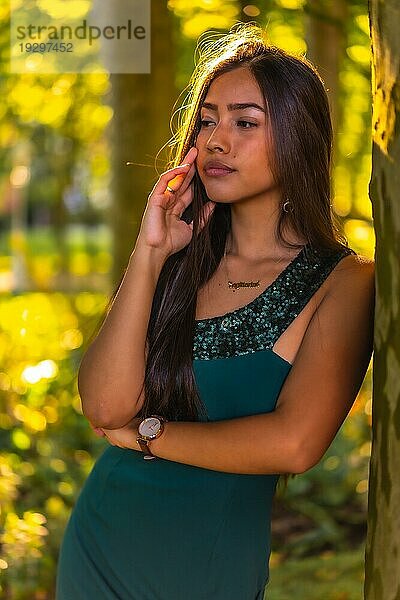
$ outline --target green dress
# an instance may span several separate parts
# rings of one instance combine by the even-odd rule
[[[59,554],[56,585],[56,600],[262,600],[269,576],[271,506],[279,475],[258,475],[218,472],[163,459],[145,460],[140,452],[109,445],[96,461],[76,501],[65,530]],[[282,386],[292,365],[272,350],[275,342],[304,307],[342,257],[355,251],[345,248],[324,254],[306,245],[270,286],[249,304],[224,315],[197,321],[193,347],[193,366],[196,382],[210,420],[222,420],[273,411]]]

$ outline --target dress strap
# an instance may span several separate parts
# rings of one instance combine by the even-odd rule
[[[276,311],[272,310],[270,317],[271,334],[268,341],[271,348],[293,321],[301,312],[335,267],[344,257],[350,254],[356,255],[355,251],[348,247],[344,247],[337,251],[328,251],[322,254],[319,250],[313,249],[309,249],[299,267],[291,271],[280,291],[279,306]]]
[[[196,323],[193,346],[193,359],[201,359],[228,358],[267,349],[271,349],[282,334],[303,309],[340,260],[350,254],[357,254],[351,248],[344,246],[338,250],[322,250],[306,246],[271,285],[250,303],[227,314],[194,322]]]

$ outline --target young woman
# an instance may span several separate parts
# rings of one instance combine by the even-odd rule
[[[373,350],[374,263],[355,254],[335,225],[330,199],[331,124],[326,93],[317,71],[307,60],[267,44],[259,27],[241,24],[210,46],[195,68],[186,115],[176,139],[175,166],[162,173],[149,196],[138,237],[123,278],[100,329],[83,358],[78,379],[84,413],[94,428],[111,442],[95,464],[75,504],[60,548],[56,600],[262,600],[269,575],[271,505],[279,475],[300,474],[319,462],[352,407],[365,375]]]

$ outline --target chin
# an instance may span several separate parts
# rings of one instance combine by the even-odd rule
[[[206,184],[203,182],[205,192],[206,192],[207,196],[211,201],[219,203],[229,203],[233,201],[238,200],[237,195],[233,196],[232,190],[226,189],[225,190],[212,185]]]
[[[239,203],[253,197],[253,195],[238,192],[238,190],[208,190],[205,187],[208,198],[212,201],[227,204],[232,204]]]
[[[209,200],[218,204],[230,204],[236,200],[238,200],[234,198],[224,196],[226,195],[218,194],[213,194],[211,193],[209,194],[206,189],[207,196]]]

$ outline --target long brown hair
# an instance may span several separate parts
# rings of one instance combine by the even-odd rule
[[[348,245],[335,222],[330,203],[330,167],[332,140],[332,128],[328,102],[323,83],[314,66],[305,58],[291,54],[265,41],[263,30],[254,24],[239,23],[221,38],[208,44],[192,75],[181,126],[173,139],[170,166],[180,164],[188,150],[195,144],[200,127],[200,107],[214,78],[236,68],[246,66],[255,77],[265,98],[274,144],[274,158],[271,170],[282,191],[282,202],[289,197],[293,209],[290,213],[281,210],[275,237],[285,246],[297,249],[299,245],[288,242],[283,235],[287,224],[313,247],[331,250]],[[139,415],[161,414],[172,420],[206,420],[206,412],[196,386],[192,365],[192,350],[195,322],[197,292],[211,277],[220,263],[231,224],[229,204],[217,204],[207,225],[200,231],[199,218],[202,205],[209,200],[197,172],[193,179],[193,202],[181,218],[189,221],[193,218],[193,236],[188,246],[168,258],[163,266],[154,295],[147,334],[148,352],[144,383],[145,399]]]

